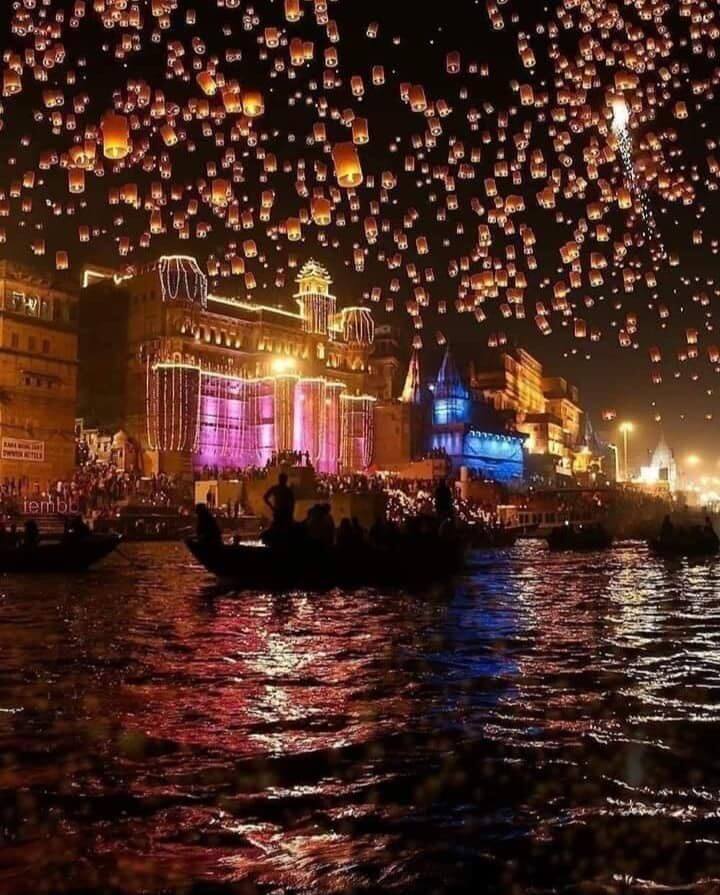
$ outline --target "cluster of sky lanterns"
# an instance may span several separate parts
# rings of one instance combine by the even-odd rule
[[[117,256],[119,265],[145,261],[190,240],[206,240],[205,268],[212,277],[238,277],[241,291],[283,285],[303,256],[333,252],[358,278],[358,295],[391,311],[406,309],[416,348],[425,344],[425,322],[452,309],[477,322],[479,337],[492,347],[505,345],[509,326],[568,336],[575,354],[606,338],[631,351],[649,339],[652,381],[661,382],[660,366],[703,358],[720,371],[711,305],[719,290],[715,278],[684,270],[679,286],[672,272],[699,251],[717,257],[720,246],[708,207],[720,184],[720,159],[711,111],[720,78],[718,10],[703,0],[680,0],[675,4],[630,0],[623,6],[565,1],[529,11],[523,0],[489,0],[470,23],[471,48],[443,47],[428,56],[425,83],[407,76],[394,55],[405,38],[370,20],[361,30],[344,19],[350,0],[283,0],[275,4],[207,0],[193,8],[176,0],[73,0],[14,0],[10,14],[11,38],[3,53],[0,122],[17,147],[6,151],[0,188],[0,237],[37,256],[50,255],[59,271],[72,269],[74,258]],[[514,77],[498,92],[492,82],[500,39],[515,53]],[[677,232],[678,208],[694,220],[682,247]],[[362,49],[363,65],[345,66],[344,45]],[[659,348],[679,319],[675,352]],[[702,158],[687,157],[686,142],[700,147]],[[445,344],[444,330],[432,326],[436,343]],[[68,227],[50,225],[57,217],[68,217]]]

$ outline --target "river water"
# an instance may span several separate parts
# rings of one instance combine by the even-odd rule
[[[659,884],[680,885],[720,876],[720,562],[672,563],[650,557],[643,546],[623,546],[603,555],[553,555],[530,541],[509,551],[476,555],[468,574],[453,587],[421,595],[336,592],[321,596],[244,594],[224,591],[176,545],[124,547],[133,564],[117,556],[86,576],[74,578],[0,579],[0,891],[5,895],[49,893],[450,892],[596,891],[626,875]]]

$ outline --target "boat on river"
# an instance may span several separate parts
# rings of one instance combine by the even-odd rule
[[[596,524],[588,525],[564,525],[558,526],[551,531],[547,539],[550,550],[555,551],[586,551],[603,550],[611,548],[613,541],[612,535],[602,525]]]
[[[708,531],[699,528],[677,528],[671,535],[657,537],[649,541],[650,550],[661,556],[672,557],[704,557],[717,555],[720,551],[720,540],[714,531]]]
[[[473,525],[469,525],[467,530],[469,537],[470,546],[474,549],[480,550],[509,548],[515,545],[519,531],[508,528],[501,528],[499,527],[489,528]]]
[[[191,519],[174,507],[152,506],[139,504],[121,507],[111,515],[98,518],[94,524],[94,531],[101,533],[114,533],[122,536],[123,541],[146,542],[181,541],[192,533],[193,527]]]
[[[230,544],[206,541],[193,537],[186,540],[190,552],[206,569],[221,579],[230,580],[240,588],[254,590],[328,589],[334,587],[390,586],[419,587],[451,579],[464,565],[465,541],[456,537],[403,538],[392,548],[378,548],[367,545],[348,551],[338,547],[324,548],[308,543],[290,548],[270,547],[260,544]]]
[[[0,545],[0,573],[8,574],[27,573],[75,573],[84,571],[111,554],[118,546],[121,540],[119,536],[114,534],[92,534],[82,537],[63,538],[43,540],[32,546],[22,545]]]

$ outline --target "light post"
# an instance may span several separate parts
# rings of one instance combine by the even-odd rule
[[[619,429],[623,437],[623,481],[627,482],[629,479],[629,436],[634,430],[634,424],[631,422],[622,422]]]

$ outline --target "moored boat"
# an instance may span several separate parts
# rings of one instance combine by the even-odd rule
[[[676,556],[680,557],[684,556],[689,557],[716,556],[720,551],[720,541],[714,532],[683,530],[677,530],[669,537],[660,537],[649,540],[650,550],[659,555],[669,557]]]
[[[0,573],[8,574],[27,573],[74,573],[84,571],[112,553],[120,543],[120,537],[113,534],[91,534],[83,537],[42,540],[34,546],[19,545],[0,546]]]
[[[516,543],[518,535],[516,531],[508,528],[487,528],[475,526],[468,526],[470,546],[474,549],[500,549],[512,547]]]
[[[548,547],[554,551],[582,551],[605,550],[612,546],[613,540],[612,536],[602,525],[596,524],[588,525],[564,525],[553,528],[548,537]]]
[[[181,541],[192,533],[193,525],[191,519],[176,508],[170,507],[157,507],[142,505],[129,505],[120,508],[111,515],[98,518],[94,524],[93,530],[97,533],[113,533],[121,536],[123,541],[144,542],[167,541]]]
[[[302,588],[325,589],[337,586],[422,586],[450,579],[464,564],[464,543],[461,539],[436,537],[416,540],[407,539],[388,550],[365,545],[360,549],[347,552],[337,547],[329,549],[306,544],[286,548],[268,547],[262,544],[228,544],[189,537],[186,543],[193,556],[208,570],[221,579],[230,580],[245,589],[289,590]]]

